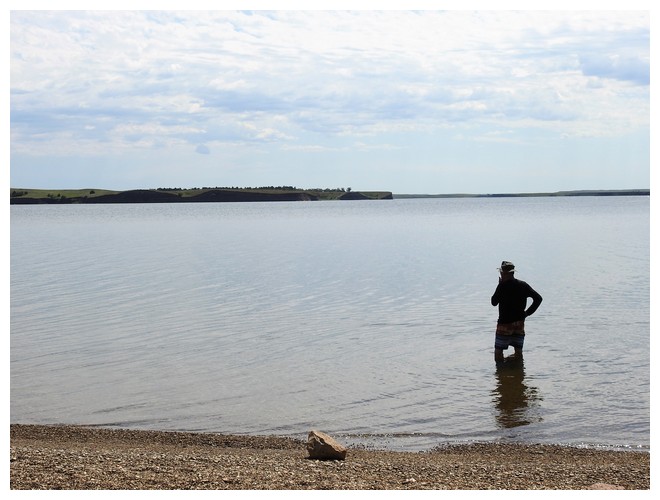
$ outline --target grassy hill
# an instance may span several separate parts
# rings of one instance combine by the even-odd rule
[[[22,188],[10,188],[10,204],[57,204],[80,203],[147,203],[202,202],[279,201],[360,200],[392,199],[392,193],[383,191],[367,191],[361,192],[342,189],[300,189],[292,187],[228,188],[163,188],[120,191],[101,189],[71,189],[53,190]]]

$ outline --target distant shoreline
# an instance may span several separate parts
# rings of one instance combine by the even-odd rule
[[[394,194],[389,191],[355,191],[340,189],[315,189],[307,190],[290,187],[282,188],[238,188],[140,189],[121,191],[115,191],[99,189],[55,190],[10,188],[10,205],[39,204],[88,204],[111,203],[161,203],[204,202],[252,202],[297,201],[360,200],[380,200],[430,198],[501,198],[534,197],[621,196],[650,196],[650,189],[602,190],[583,190],[529,193],[499,193],[477,194],[458,193],[452,194]]]
[[[292,201],[347,200],[369,200],[392,199],[393,195],[388,191],[353,191],[349,189],[315,189],[305,190],[291,187],[239,188],[192,188],[188,189],[174,188],[140,189],[121,191],[98,189],[68,189],[54,190],[15,188],[10,188],[10,205],[39,204],[99,204],[122,203],[188,203],[211,202],[259,202]]]
[[[650,196],[650,189],[627,189],[625,190],[582,190],[549,192],[527,193],[503,193],[481,194],[393,194],[394,199],[419,198],[491,198],[514,197],[554,197],[577,196]]]

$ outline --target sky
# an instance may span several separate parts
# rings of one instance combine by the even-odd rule
[[[83,188],[126,189],[166,187],[287,186],[436,194],[462,193],[552,192],[565,190],[650,188],[650,10],[370,10],[307,10],[284,8],[241,10],[133,10],[129,7],[106,10],[21,10],[30,2],[13,5],[8,12],[9,38],[9,183],[12,188],[72,189]]]

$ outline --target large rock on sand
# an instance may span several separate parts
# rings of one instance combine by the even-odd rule
[[[344,460],[348,449],[339,443],[329,435],[319,431],[313,430],[309,432],[307,444],[307,448],[310,458],[324,460]]]

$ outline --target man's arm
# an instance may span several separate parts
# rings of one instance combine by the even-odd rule
[[[500,286],[499,283],[492,297],[491,298],[491,302],[492,306],[494,306],[498,305],[499,301],[499,294]]]
[[[531,316],[538,308],[543,300],[540,294],[533,290],[530,286],[528,292],[528,297],[531,297],[533,301],[529,308],[525,312],[525,317]]]

